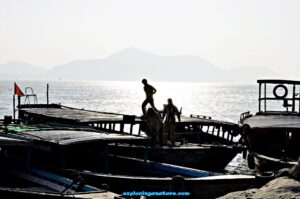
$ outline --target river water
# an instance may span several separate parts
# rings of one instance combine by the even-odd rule
[[[241,113],[246,111],[257,112],[257,85],[233,85],[190,83],[158,82],[150,82],[157,90],[157,94],[154,96],[156,107],[162,109],[168,98],[172,98],[174,103],[178,108],[182,107],[183,115],[195,114],[208,115],[215,119],[219,119],[233,122],[237,122]],[[31,87],[38,97],[38,103],[46,103],[46,84],[49,83],[49,96],[50,103],[62,103],[63,105],[94,110],[141,115],[141,104],[144,99],[143,85],[139,82],[90,82],[86,81],[82,82],[66,82],[56,81],[52,82],[32,81],[16,81],[25,94],[25,87]],[[13,85],[13,81],[0,81],[0,117],[12,114]]]

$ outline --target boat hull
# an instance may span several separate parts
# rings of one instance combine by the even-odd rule
[[[81,172],[81,176],[89,183],[95,186],[101,186],[104,181],[109,186],[110,190],[121,194],[125,192],[188,192],[190,195],[186,197],[180,197],[183,198],[215,198],[224,195],[229,192],[246,189],[250,186],[256,183],[255,177],[245,176],[225,176],[221,177],[217,176],[213,176],[201,178],[178,178],[161,178],[141,177],[119,176],[108,174],[104,174],[89,172]]]
[[[270,170],[276,170],[292,166],[296,161],[300,155],[300,129],[298,125],[300,121],[300,117],[293,115],[281,115],[268,114],[264,115],[256,115],[245,119],[242,123],[242,133],[244,137],[245,143],[249,151],[252,156],[249,160],[255,164],[256,168],[263,171]]]
[[[253,153],[254,162],[257,169],[258,169],[261,171],[268,171],[272,170],[274,171],[279,170],[283,168],[289,168],[297,164],[297,162],[295,161],[286,161],[275,158],[270,157],[262,155],[257,153]]]
[[[231,146],[221,145],[189,145],[178,147],[169,147],[167,146],[155,148],[148,148],[146,153],[145,152],[146,150],[144,146],[132,145],[128,145],[125,144],[121,145],[110,145],[109,148],[110,153],[115,154],[126,156],[140,158],[144,158],[147,154],[149,160],[167,163],[177,165],[199,169],[211,170],[216,171],[224,169],[229,162],[235,157],[237,153],[241,152],[241,149],[236,148]]]

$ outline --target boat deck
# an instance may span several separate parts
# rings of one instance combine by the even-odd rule
[[[57,121],[58,122],[67,121],[70,123],[90,124],[93,123],[128,123],[132,122],[137,123],[143,122],[142,121],[141,117],[133,115],[129,115],[114,113],[103,112],[72,108],[55,104],[51,106],[46,106],[37,105],[39,106],[32,105],[30,106],[22,105],[19,107],[20,115],[20,120],[27,120],[31,118],[38,120],[49,122],[53,122]],[[207,125],[226,125],[231,126],[236,125],[235,123],[227,122],[226,121],[214,120],[208,117],[202,118],[204,117],[195,116],[191,117],[185,116],[181,116],[181,123],[201,123]]]
[[[56,104],[45,105],[41,104],[35,104],[31,105],[22,105],[18,106],[19,114],[19,119],[23,122],[29,124],[53,124],[66,125],[89,126],[102,131],[113,133],[121,133],[141,135],[145,134],[145,122],[141,117],[134,115],[129,115],[114,113],[103,112],[87,110],[68,107]],[[189,139],[195,142],[199,142],[200,137],[195,134],[205,134],[213,140],[224,143],[233,143],[233,134],[238,134],[238,125],[234,123],[218,120],[214,120],[207,116],[192,115],[190,116],[181,116],[181,121],[176,123],[176,131],[179,137],[189,136]]]
[[[120,114],[113,113],[99,112],[81,109],[77,109],[61,106],[63,107],[49,108],[21,108],[20,111],[20,115],[21,119],[24,118],[25,114],[32,117],[32,116],[43,121],[43,120],[48,122],[50,121],[54,122],[57,121],[66,120],[70,122],[85,124],[85,123],[102,122],[120,122],[124,121],[124,115]],[[138,118],[135,118],[135,122],[137,122],[142,121]]]
[[[65,146],[70,145],[74,145],[86,143],[86,144],[95,143],[100,143],[123,142],[129,143],[134,142],[142,142],[147,140],[147,137],[136,136],[125,134],[110,133],[100,132],[87,131],[69,130],[38,130],[36,131],[27,131],[19,133],[10,133],[1,135],[0,139],[14,140],[14,145],[23,145],[25,141],[25,143],[33,145],[38,142],[42,142],[44,144],[52,144]]]

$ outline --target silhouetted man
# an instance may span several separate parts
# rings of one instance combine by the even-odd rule
[[[163,118],[164,121],[163,128],[162,144],[165,145],[167,141],[167,139],[171,141],[174,146],[175,143],[175,138],[176,134],[175,133],[176,127],[175,120],[175,116],[177,116],[179,123],[180,121],[180,113],[177,108],[173,103],[171,98],[168,99],[168,104],[166,105],[164,105]]]
[[[142,104],[142,109],[144,116],[146,112],[146,107],[148,103],[149,103],[154,110],[157,111],[156,106],[155,108],[153,96],[157,91],[153,86],[149,85],[146,79],[143,79],[142,82],[144,85],[144,89],[146,96],[146,98]]]

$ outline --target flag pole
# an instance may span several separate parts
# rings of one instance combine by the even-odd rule
[[[49,103],[49,84],[47,82],[47,90],[46,94],[47,98],[47,106]]]
[[[13,117],[15,122],[15,111],[16,113],[15,106],[15,94],[13,94]]]
[[[19,110],[19,108],[21,104],[21,97],[25,95],[24,94],[21,90],[17,85],[15,81],[14,86],[14,103],[13,101],[14,107],[14,120],[16,116],[15,117],[16,108]],[[15,95],[17,95],[17,107],[15,105]],[[18,112],[18,119],[19,117],[19,111]]]
[[[18,122],[20,122],[20,115],[19,117],[20,110],[19,112],[20,109],[19,108],[21,104],[21,96],[18,96],[18,107],[17,105],[18,109]]]
[[[18,108],[21,104],[21,96],[18,96]]]

